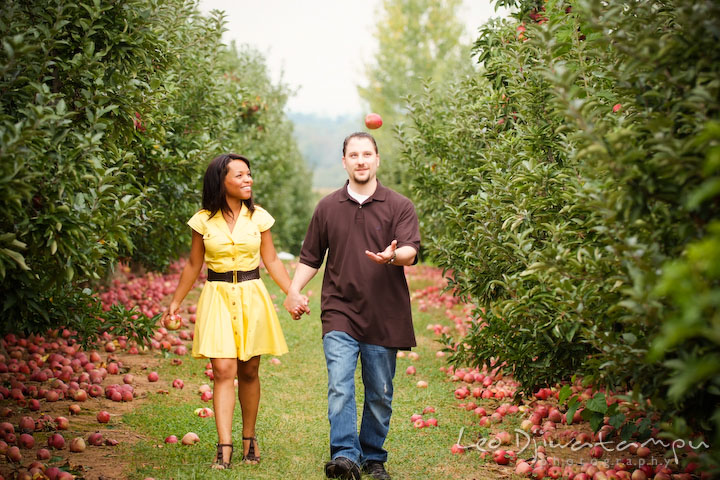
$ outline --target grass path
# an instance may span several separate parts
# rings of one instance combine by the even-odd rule
[[[200,418],[193,413],[197,407],[210,406],[200,400],[197,388],[204,383],[210,383],[204,373],[206,361],[187,358],[179,367],[163,361],[159,371],[162,378],[183,378],[186,388],[165,393],[152,393],[140,408],[124,416],[123,422],[145,437],[133,447],[130,453],[134,478],[185,479],[243,478],[250,479],[323,479],[323,464],[329,460],[329,430],[326,395],[327,379],[321,341],[319,293],[322,275],[317,275],[309,285],[312,315],[296,322],[281,310],[280,317],[290,352],[282,357],[280,365],[272,365],[268,356],[262,358],[261,369],[262,397],[257,429],[262,455],[260,465],[241,464],[241,421],[239,404],[236,408],[233,440],[236,446],[233,468],[227,472],[210,470],[216,436],[213,418]],[[445,363],[434,354],[440,348],[427,324],[444,323],[443,307],[421,312],[413,304],[419,359],[398,358],[395,383],[394,410],[386,447],[389,452],[388,468],[394,479],[493,479],[507,477],[502,471],[482,462],[476,452],[458,456],[450,454],[450,446],[456,442],[463,426],[476,435],[480,428],[471,426],[473,415],[458,407],[453,394],[455,387],[439,369]],[[435,408],[438,421],[439,427],[416,429],[409,418],[429,405]],[[162,440],[172,433],[180,438],[188,431],[196,432],[202,441],[194,446],[165,445]],[[265,282],[281,309],[282,294],[267,277]],[[428,280],[411,281],[411,290],[428,286]],[[363,392],[357,371],[359,419]],[[411,364],[417,368],[416,375],[406,375],[405,370]],[[427,380],[429,388],[417,388],[417,380]],[[197,294],[196,290],[184,304],[192,304]],[[470,434],[466,434],[464,443],[469,443]],[[487,399],[485,405],[493,405]]]

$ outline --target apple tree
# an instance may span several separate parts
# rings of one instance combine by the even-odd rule
[[[49,2],[8,0],[0,5],[0,25],[3,47],[0,51],[0,251],[0,308],[4,329],[35,331],[62,325],[78,330],[81,337],[90,337],[103,328],[146,328],[151,321],[124,322],[125,311],[101,312],[92,287],[110,274],[120,259],[154,270],[162,268],[190,246],[186,221],[199,207],[203,172],[211,157],[230,149],[256,156],[253,166],[269,180],[257,189],[261,202],[278,218],[309,216],[310,205],[299,195],[297,203],[270,200],[275,188],[309,191],[310,182],[281,111],[288,91],[282,86],[272,86],[258,54],[230,49],[221,42],[224,22],[221,15],[201,16],[193,1],[175,0],[160,2],[137,0],[80,3],[61,0]],[[297,246],[300,236],[292,222],[277,222],[278,246],[289,249]]]
[[[413,98],[409,105],[411,121],[402,132],[404,157],[412,173],[425,244],[431,259],[446,270],[456,293],[478,304],[476,323],[465,338],[446,339],[456,362],[505,361],[526,392],[581,376],[586,383],[613,391],[630,391],[636,400],[647,400],[673,422],[665,430],[704,432],[720,444],[718,301],[717,253],[720,249],[717,223],[719,188],[720,57],[716,45],[720,28],[720,7],[717,2],[684,0],[631,2],[612,0],[606,2],[550,0],[546,2],[502,0],[496,3],[516,8],[512,19],[493,21],[482,27],[474,48],[482,73],[454,85],[449,93],[431,91]]]

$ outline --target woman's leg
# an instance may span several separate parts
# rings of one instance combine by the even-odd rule
[[[213,404],[215,411],[215,418],[218,435],[218,443],[223,444],[232,444],[232,425],[235,403],[235,394],[234,381],[237,375],[237,359],[231,358],[211,358],[213,369],[214,378],[213,399]],[[227,463],[230,459],[231,451],[231,447],[223,447],[223,461]]]
[[[238,381],[238,395],[241,406],[243,423],[242,430],[242,436],[245,438],[255,437],[256,433],[255,431],[260,399],[260,385],[259,374],[260,356],[256,356],[247,361],[237,361]],[[243,455],[247,455],[251,440],[243,440]],[[259,446],[255,440],[254,445],[254,453],[259,459],[260,455]]]

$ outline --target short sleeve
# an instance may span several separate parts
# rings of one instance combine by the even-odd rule
[[[187,224],[194,230],[200,234],[205,236],[207,229],[207,223],[208,212],[205,210],[200,210],[188,220]]]
[[[271,228],[275,222],[275,219],[264,209],[262,207],[256,206],[254,211],[252,217],[253,222],[257,225],[260,232],[263,232]]]
[[[303,241],[299,259],[300,262],[313,268],[319,269],[321,266],[328,248],[326,225],[323,212],[324,202],[321,200],[316,207],[308,227],[305,237]]]
[[[405,199],[399,213],[399,219],[394,233],[397,240],[398,240],[397,247],[408,246],[412,246],[419,254],[421,241],[420,236],[418,218],[413,205],[409,200]],[[416,254],[413,264],[418,263],[418,255]]]

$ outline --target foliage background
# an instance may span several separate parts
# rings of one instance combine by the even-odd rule
[[[53,325],[70,325],[90,335],[99,326],[90,287],[123,260],[152,269],[161,269],[189,245],[189,232],[184,222],[199,208],[202,175],[209,160],[223,151],[238,151],[250,157],[256,179],[256,199],[278,219],[273,232],[278,248],[297,252],[310,211],[310,176],[292,137],[292,127],[282,110],[288,94],[285,86],[271,84],[262,56],[252,51],[221,45],[223,21],[219,16],[201,17],[193,0],[122,0],[82,3],[57,0],[48,2],[8,0],[0,8],[0,26],[3,47],[0,56],[0,284],[3,317],[13,319],[2,326],[16,330],[41,330]]]
[[[400,143],[396,136],[396,131],[407,119],[407,96],[421,93],[426,82],[435,81],[440,88],[447,83],[473,73],[474,67],[470,60],[470,44],[463,41],[464,28],[457,16],[462,0],[384,0],[378,12],[377,28],[375,35],[378,42],[378,50],[373,61],[368,63],[365,70],[366,83],[358,87],[359,96],[369,105],[369,111],[380,114],[383,120],[383,128],[372,131],[379,146],[382,165],[381,180],[384,184],[406,195],[411,195],[406,165],[400,160]]]
[[[477,322],[465,338],[446,339],[456,362],[485,363],[496,357],[505,362],[527,392],[577,377],[611,391],[628,392],[663,412],[669,434],[687,437],[701,432],[720,445],[720,317],[718,313],[718,237],[720,64],[716,46],[720,29],[720,8],[716,2],[687,0],[624,2],[501,0],[497,4],[516,8],[513,18],[485,24],[473,48],[482,72],[449,88],[430,86],[409,103],[411,121],[399,134],[422,221],[424,245],[432,260],[450,272],[457,293],[478,303]],[[631,434],[634,427],[626,423],[624,433]]]

